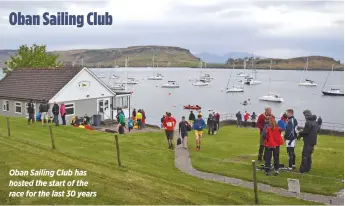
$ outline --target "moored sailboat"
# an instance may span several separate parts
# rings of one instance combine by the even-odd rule
[[[276,93],[272,92],[268,92],[268,94],[263,96],[259,97],[259,100],[264,101],[275,102],[279,103],[283,102],[283,97],[280,95]],[[271,75],[271,69],[272,65],[272,61],[271,59],[270,66],[269,83],[269,87],[270,89]]]

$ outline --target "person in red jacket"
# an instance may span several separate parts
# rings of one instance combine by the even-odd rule
[[[219,130],[220,122],[220,115],[217,111],[216,115],[217,119],[217,130]]]
[[[264,141],[261,134],[262,134],[263,129],[265,125],[266,119],[266,117],[268,117],[272,116],[274,119],[274,115],[272,115],[272,111],[270,107],[266,107],[265,110],[265,112],[260,115],[259,116],[257,122],[257,126],[260,130],[260,136],[258,157],[258,161],[262,161],[262,159],[264,151]]]
[[[279,158],[280,146],[284,144],[283,137],[282,139],[280,128],[277,124],[275,118],[271,116],[272,117],[267,117],[268,122],[266,123],[262,133],[262,136],[264,140],[265,152],[264,159],[265,157],[265,173],[268,177],[269,176],[271,167],[271,163],[272,155],[273,153],[274,165],[275,175],[279,174],[278,169],[279,171]]]
[[[163,127],[165,130],[166,136],[168,141],[169,149],[173,149],[174,148],[172,140],[173,140],[174,130],[176,124],[176,120],[175,118],[171,116],[171,113],[167,113],[167,115],[164,120],[163,123]]]
[[[244,119],[244,126],[245,128],[248,120],[249,120],[249,116],[250,116],[248,112],[246,111],[245,110]]]

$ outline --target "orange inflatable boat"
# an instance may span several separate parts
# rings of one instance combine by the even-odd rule
[[[201,109],[201,107],[197,105],[193,106],[195,105],[187,105],[189,106],[184,106],[184,109],[188,109],[199,110]]]

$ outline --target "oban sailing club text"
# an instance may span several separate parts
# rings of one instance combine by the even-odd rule
[[[59,12],[55,15],[48,13],[50,12],[45,12],[42,16],[43,21],[43,25],[48,25],[55,26],[57,25],[76,26],[80,28],[84,26],[84,15],[72,15],[67,12]],[[12,12],[9,16],[9,23],[14,26],[15,25],[26,25],[30,26],[37,25],[41,25],[41,15],[25,15],[20,12]],[[113,17],[107,12],[104,14],[99,14],[96,12],[91,12],[86,15],[86,24],[93,26],[97,25],[101,26],[106,25],[112,25],[113,21]]]

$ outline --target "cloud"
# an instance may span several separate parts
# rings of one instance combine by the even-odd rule
[[[344,2],[290,1],[242,1],[216,0],[127,0],[105,1],[37,1],[33,2],[23,1],[0,1],[1,5],[0,12],[0,38],[1,44],[0,49],[15,49],[21,44],[41,43],[46,44],[50,50],[63,49],[94,48],[124,47],[135,45],[171,45],[185,47],[195,52],[204,52],[225,53],[233,51],[253,52],[264,56],[281,57],[291,57],[301,55],[327,55],[343,60],[344,32]],[[53,13],[64,11],[70,14],[86,14],[90,12],[97,12],[101,14],[108,11],[113,17],[113,26],[91,26],[85,25],[82,29],[74,26],[11,26],[8,22],[8,14],[13,11],[19,11],[26,14],[41,14],[46,11]]]

